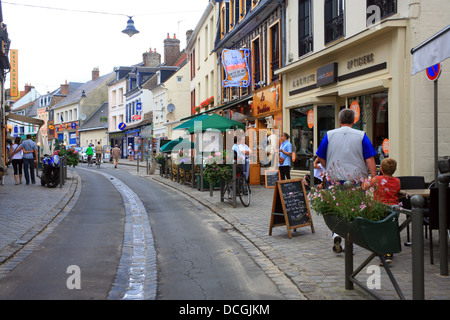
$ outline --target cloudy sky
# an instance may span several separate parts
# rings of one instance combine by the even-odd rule
[[[19,89],[23,90],[26,83],[33,85],[41,95],[57,88],[66,81],[85,82],[90,80],[92,69],[98,66],[101,75],[112,72],[114,67],[132,65],[142,61],[142,54],[152,48],[163,55],[163,41],[169,32],[172,38],[176,33],[181,42],[181,49],[185,48],[186,31],[195,28],[208,4],[207,0],[71,0],[2,0],[3,21],[7,26],[12,49],[19,49]],[[136,28],[140,33],[131,37],[120,32],[126,28],[128,16],[133,16]],[[10,87],[8,74],[6,88]]]

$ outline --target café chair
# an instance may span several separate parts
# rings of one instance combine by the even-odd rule
[[[434,265],[433,257],[433,253],[432,230],[439,230],[439,188],[435,187],[430,188],[430,197],[428,217],[426,217],[428,224],[428,229],[430,236],[430,263]],[[450,229],[450,188],[448,187],[446,188],[447,194],[447,229]],[[440,241],[447,241],[447,239],[440,239]]]
[[[401,190],[410,189],[425,189],[426,187],[425,180],[423,176],[401,176],[397,177],[400,180]],[[410,210],[412,209],[410,198],[403,195],[399,195],[399,201],[402,202],[402,208]],[[407,227],[407,243],[404,245],[410,245],[410,237],[409,224]],[[424,209],[424,217],[427,215],[428,208],[426,206]],[[425,226],[426,222],[424,218]],[[425,233],[425,234],[427,238],[427,233]]]

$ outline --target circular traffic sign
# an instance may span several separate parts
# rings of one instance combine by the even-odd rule
[[[123,131],[126,127],[126,124],[124,123],[120,123],[118,127],[119,129]]]
[[[435,65],[434,65],[431,67],[427,68],[426,72],[427,76],[427,78],[431,81],[436,81],[438,78],[441,72],[441,64],[439,63]]]

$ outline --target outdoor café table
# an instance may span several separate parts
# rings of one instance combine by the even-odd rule
[[[419,195],[423,197],[429,197],[430,195],[430,189],[403,189],[405,190],[400,190],[400,194],[403,194],[409,196],[407,197],[411,197],[415,195]]]

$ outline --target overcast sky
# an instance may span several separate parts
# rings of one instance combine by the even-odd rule
[[[90,80],[92,69],[98,66],[101,75],[111,72],[115,66],[128,66],[141,62],[143,53],[155,48],[163,57],[163,41],[169,32],[172,38],[176,33],[181,42],[181,50],[186,46],[186,31],[195,28],[208,4],[206,0],[51,0],[2,0],[3,21],[7,26],[12,49],[19,50],[18,66],[19,74],[19,87],[22,92],[26,83],[33,85],[41,95],[57,88],[66,81],[71,82],[86,82]],[[133,16],[135,27],[141,32],[131,37],[120,32],[126,28],[128,16]],[[25,6],[22,4],[43,7],[66,9],[71,11]],[[9,73],[5,87],[9,89]],[[100,12],[96,13],[79,12],[76,10]]]

